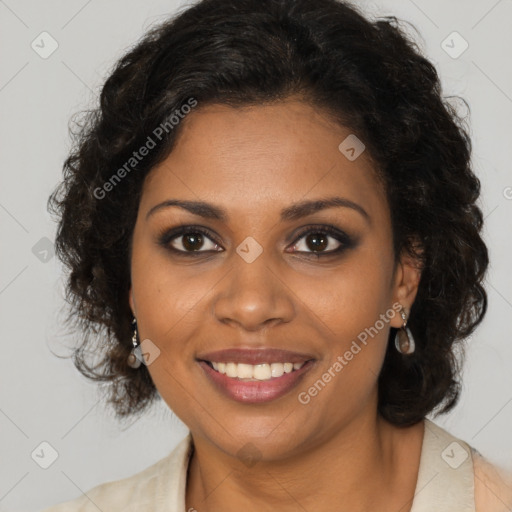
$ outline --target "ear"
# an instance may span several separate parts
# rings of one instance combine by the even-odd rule
[[[400,309],[396,306],[398,302],[405,310],[408,316],[416,297],[421,276],[422,268],[420,257],[423,251],[421,244],[416,240],[413,245],[415,251],[418,256],[414,257],[404,250],[396,267],[393,284],[392,303],[396,313],[390,321],[392,327],[400,328],[403,324],[403,320],[399,314]]]

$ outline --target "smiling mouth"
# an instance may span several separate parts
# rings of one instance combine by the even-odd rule
[[[294,363],[288,362],[281,362],[250,364],[230,362],[226,363],[196,359],[207,378],[219,392],[231,399],[246,404],[259,404],[273,401],[290,393],[316,365],[317,361],[312,359]]]
[[[266,381],[281,377],[285,374],[292,373],[301,369],[309,360],[298,363],[285,362],[263,363],[254,365],[242,363],[228,362],[229,363],[208,361],[204,360],[207,365],[215,371],[228,377],[244,381]]]

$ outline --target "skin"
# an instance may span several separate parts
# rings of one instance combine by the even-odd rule
[[[409,312],[416,295],[420,274],[415,261],[403,254],[395,266],[389,205],[367,152],[350,162],[337,147],[351,132],[308,104],[295,97],[278,103],[241,109],[220,105],[198,106],[184,119],[176,146],[166,160],[154,168],[145,180],[133,237],[130,306],[137,319],[140,339],[149,338],[162,352],[147,368],[162,398],[191,431],[195,448],[186,485],[186,510],[209,511],[327,511],[337,510],[393,512],[410,510],[417,479],[424,425],[422,421],[409,428],[396,428],[377,414],[377,379],[384,360],[390,326],[400,327],[403,322],[397,313],[342,370],[305,406],[296,397],[311,386],[351,347],[352,341],[398,301]],[[276,400],[261,404],[243,404],[228,398],[215,389],[196,361],[197,354],[230,347],[245,348],[276,347],[314,355],[316,362],[295,390]],[[204,226],[217,235],[217,240],[205,238],[197,257],[180,256],[158,243],[159,233],[182,224]],[[336,255],[317,258],[309,236],[300,238],[299,228],[331,224],[358,240],[355,245]],[[335,196],[344,197],[363,207],[370,220],[349,207],[327,208],[296,220],[281,221],[280,210],[298,201]],[[147,216],[152,207],[171,198],[210,202],[227,210],[227,222],[203,218],[177,206],[162,208]],[[248,264],[235,250],[250,235],[264,250],[256,260]],[[248,468],[236,453],[249,442],[256,446],[260,459]],[[341,245],[328,233],[329,246],[315,250],[327,252]],[[167,244],[185,252],[184,235]]]

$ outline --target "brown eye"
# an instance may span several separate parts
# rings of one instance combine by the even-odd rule
[[[170,242],[170,243],[174,249],[179,251],[186,252],[204,252],[199,249],[209,250],[215,250],[218,245],[202,233],[198,232],[190,232],[175,236]],[[208,247],[208,242],[210,243],[210,247]],[[204,249],[205,244],[207,247]],[[180,243],[180,238],[182,240]]]
[[[177,254],[186,255],[197,255],[214,251],[217,252],[222,251],[221,246],[215,241],[215,237],[210,231],[205,228],[190,225],[192,226],[180,226],[174,229],[164,231],[158,237],[158,243],[165,248]]]
[[[305,237],[307,247],[313,251],[322,251],[326,249],[329,243],[328,240],[329,236],[325,236],[324,234],[320,233],[310,234]]]
[[[203,235],[190,233],[183,236],[182,246],[188,251],[195,251],[200,249],[204,242]]]
[[[338,249],[344,245],[339,238],[343,238],[342,235],[335,236],[330,234],[326,231],[317,228],[316,230],[312,230],[302,234],[301,238],[294,245],[294,250],[298,252],[323,253],[333,253],[338,251]]]

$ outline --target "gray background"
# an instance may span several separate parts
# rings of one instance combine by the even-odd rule
[[[171,1],[74,0],[70,1],[0,0],[0,136],[1,146],[0,227],[0,322],[2,350],[0,360],[0,511],[34,511],[74,497],[100,483],[131,475],[167,455],[188,430],[163,403],[124,431],[102,407],[98,388],[81,377],[68,359],[57,359],[50,351],[63,354],[74,338],[63,329],[62,269],[51,250],[55,227],[46,210],[47,197],[61,177],[61,166],[69,148],[67,125],[71,114],[95,104],[99,89],[111,66],[147,28],[185,4]],[[471,107],[471,133],[474,144],[473,162],[483,184],[482,206],[486,219],[485,237],[489,245],[492,263],[487,281],[490,311],[468,345],[462,397],[454,412],[434,420],[499,464],[512,468],[512,345],[510,341],[512,309],[512,275],[510,271],[512,202],[511,141],[512,98],[511,33],[512,0],[449,1],[440,0],[358,2],[375,15],[394,14],[413,23],[423,36],[418,42],[440,71],[444,95],[462,95]],[[47,469],[40,468],[30,455],[45,440],[58,451],[58,459]],[[59,45],[55,52],[44,59],[30,46],[34,40],[39,52],[51,50],[51,39],[39,35],[46,30]],[[455,59],[444,50],[459,52],[463,41],[449,35],[456,30],[468,42],[469,48]]]

